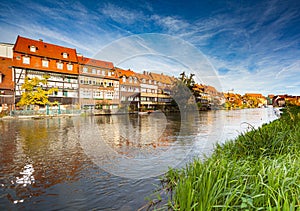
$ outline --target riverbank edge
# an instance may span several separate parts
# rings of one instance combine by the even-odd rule
[[[82,114],[60,114],[58,115],[31,115],[15,116],[5,116],[0,118],[0,122],[2,120],[6,121],[4,120],[14,120],[37,119],[44,119],[61,118],[67,118],[67,117],[69,118],[77,116],[79,116]]]
[[[268,124],[265,124],[257,129],[242,134],[235,139],[227,142],[221,145],[216,145],[215,149],[212,155],[204,160],[196,159],[192,162],[188,164],[182,169],[171,169],[165,174],[161,180],[163,189],[169,193],[170,197],[168,202],[164,207],[173,210],[271,210],[282,210],[286,209],[291,210],[299,209],[300,205],[300,188],[298,184],[300,183],[300,176],[297,172],[300,167],[300,107],[293,106],[284,110],[280,118]]]

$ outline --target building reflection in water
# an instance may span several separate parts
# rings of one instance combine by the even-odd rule
[[[44,194],[49,187],[68,181],[75,181],[79,179],[78,173],[84,168],[84,165],[87,160],[85,155],[82,150],[74,132],[72,120],[68,118],[64,119],[58,118],[57,119],[35,120],[25,120],[0,122],[0,130],[2,135],[0,145],[0,154],[1,170],[0,183],[4,186],[7,197],[12,203],[21,203],[34,196],[36,197]]]

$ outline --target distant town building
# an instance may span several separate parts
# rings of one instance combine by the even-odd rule
[[[93,108],[107,109],[111,109],[118,108],[119,102],[119,81],[118,77],[116,73],[112,62],[103,61],[90,58],[83,57],[82,55],[78,55],[79,69],[79,102],[82,108],[88,108],[95,109]]]
[[[270,95],[266,98],[261,93],[247,93],[243,96],[235,93],[231,90],[226,93],[218,92],[215,87],[208,85],[194,83],[191,79],[193,75],[188,78],[183,73],[181,78],[176,79],[162,73],[156,73],[144,71],[143,73],[137,73],[131,70],[125,70],[115,67],[112,62],[85,57],[81,54],[77,54],[76,49],[60,46],[48,43],[41,40],[35,40],[19,36],[14,44],[0,43],[0,100],[1,110],[9,109],[14,109],[14,105],[18,103],[24,90],[21,90],[27,76],[30,80],[35,77],[40,78],[47,75],[48,79],[48,85],[40,85],[46,90],[54,87],[59,90],[48,96],[51,102],[57,101],[60,105],[79,105],[80,108],[87,109],[105,109],[109,110],[124,107],[134,111],[139,110],[152,110],[163,108],[172,104],[173,100],[172,95],[172,90],[177,80],[190,80],[188,87],[197,103],[199,108],[211,108],[223,105],[228,108],[260,107],[269,104],[276,106],[283,106],[287,103],[296,104],[300,104],[300,97],[285,95]]]
[[[263,94],[257,93],[246,93],[243,98],[243,99],[247,101],[247,103],[249,106],[260,107],[267,105],[267,98],[262,95]]]
[[[149,73],[149,72],[144,71],[143,74],[136,73],[136,75],[137,77],[140,82],[140,104],[142,108],[149,109],[153,109],[155,108],[157,104],[157,100],[158,86],[156,81],[154,80],[153,79]]]
[[[285,97],[280,95],[276,95],[278,96],[274,96],[272,102],[273,102],[273,106],[276,107],[281,107],[285,106],[286,102],[285,101]]]
[[[129,106],[130,111],[138,110],[140,106],[140,90],[141,92],[140,86],[140,82],[136,74],[136,73],[131,70],[125,70],[116,67],[115,69],[119,79],[120,87],[120,102],[121,106]]]
[[[148,74],[152,77],[154,85],[157,85],[157,105],[160,106],[170,105],[170,104],[172,100],[171,96],[172,92],[172,87],[175,79],[162,73],[161,74],[155,73],[150,73]]]

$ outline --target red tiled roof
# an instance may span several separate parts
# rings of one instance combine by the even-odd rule
[[[263,97],[262,94],[256,93],[247,93],[244,95],[250,96],[248,97],[261,98]]]
[[[124,70],[120,68],[115,68],[116,71],[119,77],[126,76],[126,77],[133,76],[136,74],[131,70],[130,69],[128,70]]]
[[[91,58],[87,58],[82,56],[78,56],[78,62],[81,64],[89,65],[91,66],[100,67],[104,68],[113,69],[114,66],[112,62],[105,61],[93,59]]]
[[[15,44],[13,50],[16,52],[22,53],[30,55],[34,55],[48,58],[52,58],[60,60],[73,62],[77,62],[77,56],[76,49],[73,49],[56,45],[44,42],[40,40],[34,40],[27,38],[19,36],[18,36]],[[36,47],[36,51],[34,52],[30,51],[30,46],[34,46]],[[63,58],[63,53],[67,53],[68,57],[67,58]]]

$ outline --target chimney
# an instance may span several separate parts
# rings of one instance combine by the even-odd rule
[[[43,42],[43,39],[40,38],[39,41],[42,42]]]

